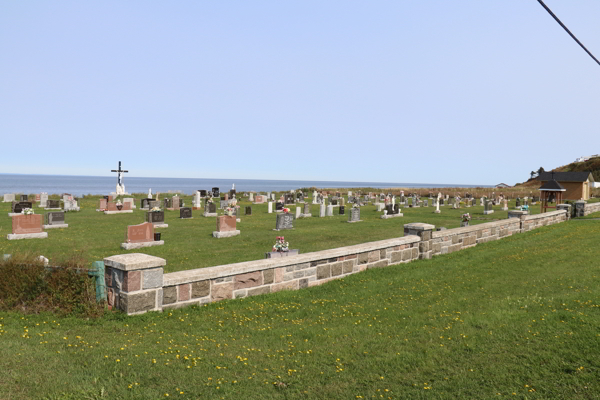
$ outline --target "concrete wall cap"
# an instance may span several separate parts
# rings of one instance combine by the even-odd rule
[[[432,238],[438,238],[446,236],[450,236],[475,232],[480,230],[501,227],[507,225],[514,225],[520,228],[520,220],[515,218],[510,218],[499,221],[495,221],[474,225],[472,226],[462,227],[432,232]]]
[[[161,258],[141,253],[132,253],[128,254],[118,255],[104,258],[104,265],[123,271],[130,271],[160,267],[166,265],[166,260]]]
[[[170,286],[210,279],[214,279],[242,274],[250,272],[258,271],[300,264],[315,261],[328,259],[350,255],[419,242],[420,238],[416,236],[409,236],[366,243],[327,250],[279,258],[250,261],[212,267],[202,268],[165,274],[163,277],[163,286]]]
[[[549,212],[533,215],[528,215],[523,217],[525,222],[526,221],[540,219],[553,217],[561,215],[565,215],[567,212],[567,210],[560,210],[556,211]]]
[[[414,230],[433,230],[435,229],[435,225],[428,224],[424,223],[410,223],[404,225],[404,228],[406,228]]]

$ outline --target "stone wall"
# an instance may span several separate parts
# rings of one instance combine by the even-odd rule
[[[600,202],[595,202],[597,203],[586,203],[584,206],[583,216],[586,216],[592,213],[600,211]]]
[[[567,211],[563,210],[531,216],[527,215],[461,228],[435,231],[435,226],[421,223],[405,224],[403,237],[373,242],[287,257],[275,258],[163,274],[164,259],[143,254],[127,254],[105,258],[105,276],[109,305],[132,315],[154,310],[159,310],[277,292],[283,290],[295,290],[317,285],[371,268],[376,268],[449,253],[490,241],[500,239],[518,233],[567,220]]]

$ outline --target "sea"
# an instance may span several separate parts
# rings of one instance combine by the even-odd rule
[[[279,180],[231,179],[181,178],[160,178],[124,176],[123,181],[127,193],[147,193],[150,188],[153,193],[159,192],[164,193],[172,192],[193,195],[196,190],[209,190],[217,186],[221,191],[228,191],[235,184],[236,191],[276,192],[293,190],[303,188],[377,188],[381,189],[402,187],[407,188],[464,187],[492,187],[488,185],[481,185],[421,183],[381,182],[368,182]],[[49,194],[57,194],[68,193],[74,196],[93,195],[105,195],[115,191],[117,182],[116,176],[84,176],[50,175],[6,174],[0,174],[0,194],[15,193],[31,194],[45,192]]]

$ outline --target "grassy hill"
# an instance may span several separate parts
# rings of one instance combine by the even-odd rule
[[[595,157],[583,162],[575,162],[549,170],[548,172],[552,171],[559,172],[581,172],[588,171],[592,172],[593,177],[596,182],[600,182],[600,157]],[[536,178],[532,178],[524,182],[514,186],[532,186],[539,187],[539,182]]]

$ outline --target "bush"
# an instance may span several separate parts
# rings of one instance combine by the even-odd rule
[[[95,280],[88,276],[87,269],[81,260],[74,258],[67,259],[60,263],[61,267],[45,267],[42,262],[35,257],[27,254],[23,255],[14,255],[6,260],[0,260],[0,310],[14,310],[26,313],[35,313],[46,311],[62,315],[71,314],[90,316],[96,316],[101,314],[104,307],[96,302],[95,291]]]

